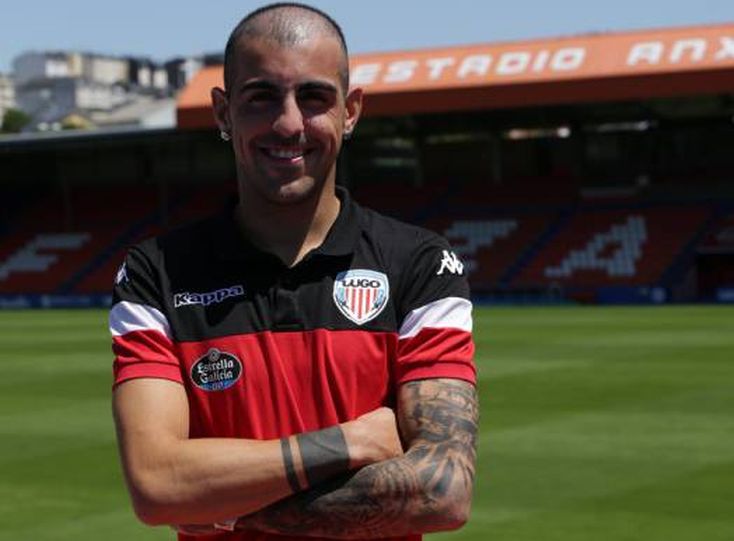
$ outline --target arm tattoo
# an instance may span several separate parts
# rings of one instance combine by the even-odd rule
[[[399,415],[401,431],[409,447],[403,456],[371,465],[276,503],[240,520],[240,528],[281,534],[351,539],[394,536],[452,528],[451,517],[457,501],[468,508],[474,484],[478,414],[476,391],[473,385],[459,380],[443,379],[429,379],[405,383],[399,392]]]
[[[438,493],[447,489],[455,482],[460,482],[463,487],[470,490],[473,486],[476,456],[476,439],[478,420],[478,406],[474,387],[461,381],[441,380],[425,380],[406,384],[406,390],[409,396],[401,400],[411,408],[404,420],[403,430],[423,456],[416,460],[423,481]]]

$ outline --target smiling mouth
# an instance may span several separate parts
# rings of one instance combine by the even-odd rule
[[[285,148],[265,147],[261,147],[260,150],[264,155],[273,160],[286,164],[297,164],[304,160],[305,156],[311,153],[311,149],[297,148]]]

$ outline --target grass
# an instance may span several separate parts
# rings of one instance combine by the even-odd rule
[[[585,307],[477,309],[475,319],[482,413],[478,477],[473,514],[468,526],[457,532],[429,536],[429,541],[532,541],[734,540],[734,309],[727,307],[590,308]],[[174,538],[170,529],[139,526],[132,515],[118,465],[109,405],[111,356],[103,311],[7,311],[0,316],[0,540],[158,540]]]

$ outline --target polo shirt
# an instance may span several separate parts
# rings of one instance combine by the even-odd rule
[[[114,385],[136,378],[164,378],[184,385],[190,406],[190,438],[215,437],[274,439],[346,422],[383,405],[394,406],[398,387],[405,382],[427,378],[456,378],[475,383],[470,299],[463,266],[444,239],[433,232],[388,218],[358,205],[345,190],[337,189],[341,209],[324,242],[291,268],[246,240],[236,225],[232,208],[200,222],[133,246],[117,274],[110,319],[114,356]],[[254,532],[224,533],[211,539],[264,541],[283,537]]]

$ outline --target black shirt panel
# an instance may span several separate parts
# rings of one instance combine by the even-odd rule
[[[158,250],[150,249],[153,238],[136,246],[130,248],[117,274],[115,286],[113,290],[113,304],[120,302],[125,302],[141,303],[151,307],[161,312],[165,312],[165,303],[161,293],[161,288],[166,280],[161,280],[156,270]]]
[[[322,246],[310,253],[294,267],[289,268],[273,255],[258,249],[240,236],[230,208],[216,216],[143,243],[131,251],[129,258],[151,261],[146,268],[159,293],[157,299],[147,292],[138,299],[151,299],[151,304],[166,314],[175,341],[197,341],[214,337],[271,331],[275,332],[308,331],[319,329],[398,332],[402,320],[409,311],[434,299],[449,295],[468,297],[465,278],[455,276],[435,276],[441,251],[448,248],[446,241],[429,231],[402,223],[361,207],[352,201],[344,191],[338,191],[342,203],[339,215]],[[377,314],[358,324],[356,315],[338,306],[336,282],[348,272],[354,273],[363,281],[373,273],[386,278],[386,287],[373,289],[387,294],[387,300]]]
[[[366,237],[365,242],[376,253],[381,255],[382,264],[389,268],[394,291],[396,319],[401,322],[408,313],[431,302],[449,297],[471,298],[465,271],[441,269],[442,261],[447,255],[453,256],[452,250],[447,240],[434,232],[420,227],[407,224],[367,209],[362,209],[363,231]]]

